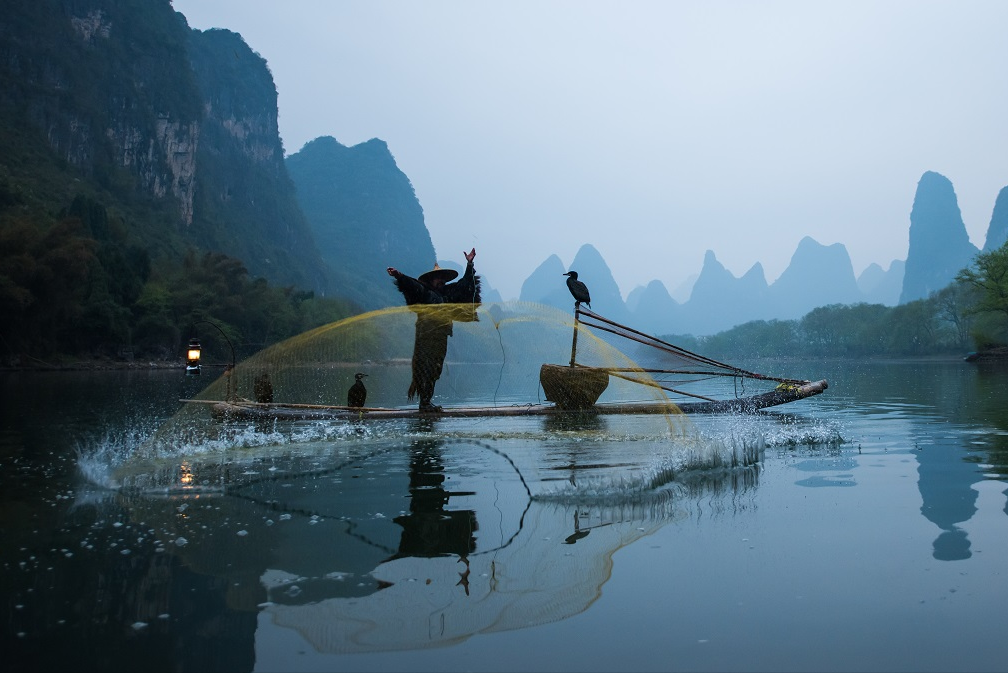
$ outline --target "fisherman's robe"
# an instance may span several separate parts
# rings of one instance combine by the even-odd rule
[[[447,351],[448,337],[453,334],[453,321],[469,322],[477,320],[476,309],[480,302],[480,277],[475,275],[473,262],[468,262],[464,273],[458,280],[445,284],[439,291],[415,278],[400,274],[395,280],[396,285],[405,298],[406,302],[417,314],[412,362],[412,379],[408,392],[408,400],[418,396],[421,405],[430,405],[433,397],[435,384],[441,375]]]

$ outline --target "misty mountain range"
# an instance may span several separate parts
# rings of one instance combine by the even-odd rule
[[[674,298],[660,280],[634,289],[624,301],[609,266],[593,244],[584,243],[568,267],[552,253],[524,280],[518,299],[573,310],[573,301],[564,283],[564,272],[575,269],[590,288],[593,309],[609,318],[652,334],[712,334],[752,320],[797,319],[816,307],[834,304],[876,303],[890,306],[923,298],[949,284],[959,270],[969,264],[978,251],[969,241],[951,181],[930,170],[920,178],[910,216],[910,243],[907,261],[891,260],[887,269],[873,263],[856,278],[846,247],[840,243],[824,246],[808,236],[801,240],[787,268],[775,282],[768,285],[761,263],[736,279],[708,249],[701,271],[690,287],[676,289],[688,294],[683,302]],[[383,268],[389,264],[404,269],[431,269],[433,252],[421,210],[407,178],[398,170],[386,144],[375,139],[349,149],[328,137],[314,140],[287,160],[300,203],[319,241],[333,241],[333,245],[323,245],[323,255],[332,265],[350,265],[344,244],[355,240],[356,260],[367,260],[367,265],[353,265],[360,282],[388,285]],[[984,250],[998,247],[1008,239],[1008,191],[1006,187],[998,195]],[[399,302],[393,291],[380,291],[357,299],[373,309]],[[483,276],[484,302],[501,301],[490,277]],[[456,261],[439,260],[441,267],[462,269]],[[400,203],[398,210],[383,204]],[[380,164],[385,172],[374,170]]]
[[[924,298],[950,284],[959,270],[969,265],[979,250],[969,242],[952,183],[945,177],[929,170],[920,178],[910,216],[910,243],[907,261],[893,260],[887,270],[873,263],[856,278],[846,247],[840,243],[824,246],[808,236],[801,240],[787,268],[774,283],[767,285],[762,265],[757,263],[738,279],[732,275],[709,249],[686,302],[675,301],[660,280],[634,289],[623,303],[617,286],[602,256],[590,245],[583,245],[567,270],[555,255],[547,258],[523,284],[520,299],[572,309],[573,303],[557,276],[572,268],[591,288],[594,310],[612,319],[655,334],[712,334],[752,320],[787,320],[799,318],[816,307],[837,304],[875,303],[891,306]],[[1002,246],[1008,239],[1008,186],[998,194],[985,244],[985,252]]]
[[[187,249],[226,254],[269,283],[349,299],[362,311],[400,304],[402,300],[384,269],[392,265],[414,276],[432,268],[437,258],[415,190],[384,141],[376,138],[349,148],[324,135],[286,158],[278,129],[277,90],[266,62],[234,32],[218,29],[193,31],[168,0],[18,0],[0,15],[0,84],[0,203],[13,217],[36,210],[58,214],[79,192],[90,194],[123,221],[131,241],[148,252],[154,266],[180,265]],[[794,319],[820,305],[865,302],[893,305],[919,299],[947,285],[977,252],[967,236],[951,181],[928,171],[921,178],[911,207],[908,258],[870,266],[856,278],[845,246],[802,239],[784,273],[770,285],[759,263],[737,279],[708,251],[694,283],[671,292],[659,280],[634,289],[624,300],[604,258],[587,239],[569,266],[550,253],[523,283],[519,299],[573,309],[562,273],[574,269],[591,289],[593,310],[652,334],[710,334],[750,320]],[[983,250],[996,249],[1008,239],[1008,189],[1000,190]],[[483,300],[500,301],[493,278],[484,276]],[[459,269],[458,262],[440,261],[441,266]]]

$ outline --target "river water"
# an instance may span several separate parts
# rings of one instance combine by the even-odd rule
[[[1004,671],[1008,653],[1002,618],[1008,601],[1008,369],[953,361],[788,362],[787,369],[807,378],[830,380],[826,393],[752,416],[715,416],[681,419],[605,417],[560,424],[544,419],[451,419],[222,428],[168,450],[150,448],[179,408],[205,384],[174,371],[1,373],[3,422],[0,436],[2,633],[5,670],[327,671],[331,670],[742,671]]]

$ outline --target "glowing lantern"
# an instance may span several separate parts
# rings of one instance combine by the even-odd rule
[[[200,372],[200,366],[201,346],[199,340],[195,337],[190,339],[187,352],[187,365],[186,370],[188,375],[198,375]]]

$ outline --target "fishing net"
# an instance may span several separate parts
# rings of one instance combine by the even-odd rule
[[[400,307],[364,314],[315,329],[261,351],[209,383],[110,474],[116,501],[162,550],[203,575],[227,577],[228,603],[261,610],[260,629],[282,629],[284,638],[294,632],[317,652],[354,653],[451,645],[472,636],[564,619],[588,609],[612,573],[615,552],[671,523],[686,520],[696,502],[730,502],[751,490],[764,447],[760,438],[727,431],[719,439],[703,435],[655,379],[604,330],[592,330],[573,315],[542,305],[517,302],[466,307]],[[448,310],[452,331],[432,402],[443,407],[441,413],[417,414],[418,399],[409,400],[417,322],[444,318]],[[283,407],[328,414],[315,419],[285,420],[222,414],[221,407],[274,410]],[[349,414],[347,394],[360,373],[368,391],[364,407]],[[591,402],[563,397],[565,388],[590,389],[601,372],[605,384]],[[597,409],[636,404],[641,413],[600,413]],[[511,411],[565,406],[557,413],[511,415]]]
[[[671,397],[662,369],[641,361],[655,350],[587,323],[601,319],[596,313],[566,312],[535,303],[512,302],[472,305],[396,307],[354,316],[307,332],[270,347],[230,368],[193,396],[115,471],[114,481],[142,490],[232,487],[244,481],[238,466],[282,459],[287,474],[308,474],[347,461],[366,460],[377,452],[411,448],[433,436],[442,442],[471,441],[511,461],[530,496],[564,502],[571,497],[602,499],[652,491],[690,471],[732,469],[758,463],[764,445],[760,437],[722,422],[716,437],[702,431]],[[417,324],[426,320],[451,325],[440,375],[431,402],[442,407],[440,413],[418,413],[419,396],[410,399]],[[347,394],[360,373],[367,395],[362,408],[350,408]],[[187,474],[198,464],[198,478]]]
[[[506,631],[562,620],[585,611],[601,594],[614,569],[616,553],[669,525],[751,503],[745,501],[757,484],[757,470],[720,472],[684,479],[678,487],[604,500],[581,498],[571,501],[531,497],[501,452],[471,441],[448,441],[429,436],[409,440],[410,450],[373,451],[365,460],[325,461],[321,454],[301,457],[308,463],[320,463],[326,467],[305,473],[289,461],[274,460],[235,468],[220,493],[170,494],[166,499],[120,495],[119,505],[129,510],[133,526],[186,568],[209,577],[221,576],[231,607],[260,612],[257,638],[270,628],[299,633],[308,652],[353,653],[429,648],[455,644],[476,634]],[[496,444],[521,463],[519,445]],[[527,451],[563,453],[556,445]],[[591,447],[582,447],[582,455],[592,456]]]
[[[234,401],[252,405],[266,403],[307,411],[347,407],[349,391],[359,373],[366,388],[365,417],[368,410],[417,410],[419,396],[409,399],[417,323],[432,322],[448,325],[447,349],[432,401],[448,412],[462,408],[472,410],[472,417],[491,417],[538,405],[574,405],[574,411],[615,402],[649,403],[654,421],[670,431],[681,430],[686,420],[659,385],[616,345],[575,323],[573,316],[548,306],[523,302],[483,304],[476,310],[464,305],[395,307],[359,315],[311,330],[255,354],[208,385],[181,414],[183,421],[206,415],[216,401]],[[597,375],[603,372],[596,398],[579,405],[543,387],[548,378],[560,376],[559,392],[585,386],[579,374]],[[608,376],[606,371],[636,371],[639,380]]]

